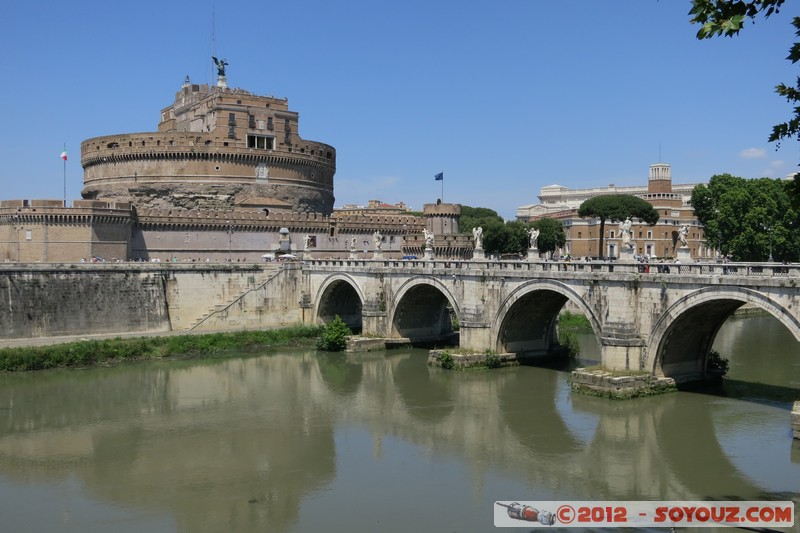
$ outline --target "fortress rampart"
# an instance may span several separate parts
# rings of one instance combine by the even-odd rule
[[[329,214],[333,211],[333,181],[336,165],[336,150],[328,144],[305,140],[299,136],[299,115],[288,109],[288,100],[256,95],[244,90],[193,84],[187,81],[177,93],[173,104],[163,109],[157,131],[94,137],[81,144],[81,163],[84,169],[84,185],[82,196],[87,199],[115,199],[132,202],[137,206],[226,209],[246,201],[250,203],[262,198],[265,208],[280,202],[288,210]]]

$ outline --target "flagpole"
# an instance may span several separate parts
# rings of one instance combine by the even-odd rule
[[[64,207],[67,207],[66,190],[66,158],[62,157],[63,165],[63,191],[64,203]],[[66,144],[64,144],[64,153],[66,153]]]

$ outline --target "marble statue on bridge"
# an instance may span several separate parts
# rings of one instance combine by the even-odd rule
[[[476,227],[472,230],[474,241],[474,248],[478,250],[483,249],[482,242],[482,237],[483,231],[482,227]]]
[[[632,223],[629,216],[625,221],[620,221],[619,228],[622,241],[622,246],[629,249],[633,248],[631,237],[631,233]]]
[[[529,246],[531,250],[538,250],[538,238],[541,232],[536,228],[533,227],[528,230],[529,240]]]
[[[373,235],[374,245],[376,251],[380,251],[381,250],[382,242],[382,236],[379,230],[376,230]]]
[[[425,249],[428,250],[433,249],[434,237],[434,235],[432,231],[427,230],[427,228],[424,228],[423,230],[425,242]]]
[[[687,237],[688,233],[688,225],[685,224],[680,226],[678,234],[679,239],[681,244],[681,248],[688,247]]]

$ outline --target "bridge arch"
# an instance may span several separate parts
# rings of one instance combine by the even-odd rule
[[[453,333],[451,310],[458,317],[462,316],[457,300],[445,284],[435,278],[416,276],[403,283],[395,292],[388,320],[390,335],[394,337],[409,338],[412,343],[418,342],[422,343],[449,340]]]
[[[653,327],[644,357],[643,368],[656,375],[672,377],[681,380],[701,379],[706,376],[707,358],[719,330],[734,311],[746,303],[750,303],[766,311],[776,318],[800,341],[800,323],[787,308],[767,295],[752,289],[741,287],[716,287],[702,288],[679,299],[660,316]]]
[[[344,273],[336,273],[325,278],[317,292],[317,299],[314,306],[317,323],[326,324],[332,320],[336,315],[340,316],[350,329],[357,333],[361,332],[363,326],[362,321],[362,312],[364,296],[358,284],[352,276]]]
[[[570,285],[554,280],[538,280],[529,281],[521,285],[509,294],[500,305],[492,324],[492,335],[495,340],[495,349],[499,352],[525,353],[539,355],[547,354],[557,342],[555,325],[559,312],[567,301],[573,302],[588,319],[596,337],[600,339],[602,326],[594,310]]]

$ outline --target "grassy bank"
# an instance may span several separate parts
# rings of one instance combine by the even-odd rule
[[[0,349],[0,372],[12,372],[86,366],[124,361],[178,357],[202,356],[230,350],[243,351],[256,351],[267,347],[313,345],[323,329],[317,326],[298,326],[275,330],[216,333],[203,335],[160,336],[98,340],[87,340],[49,346],[8,348]]]
[[[577,336],[580,333],[591,333],[592,329],[588,319],[583,315],[565,311],[559,314],[558,321],[558,336],[559,344],[567,348],[570,357],[577,357],[580,352],[580,343]]]

